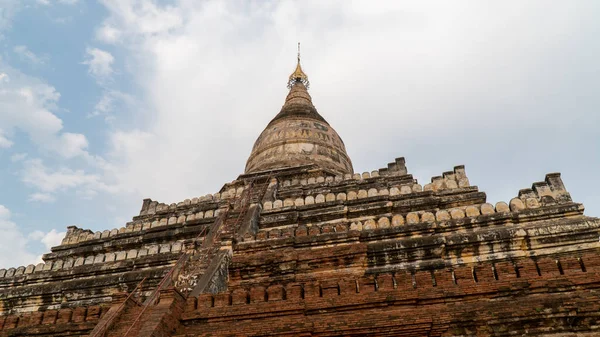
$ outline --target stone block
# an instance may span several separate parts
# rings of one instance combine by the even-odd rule
[[[59,270],[63,269],[64,262],[61,260],[57,260],[53,262],[52,270]]]
[[[378,196],[378,190],[374,188],[372,188],[367,191],[367,197],[373,197]]]
[[[326,194],[325,198],[326,202],[335,201],[336,197],[335,198],[335,194],[331,193],[327,193],[329,194]]]
[[[94,263],[95,256],[91,255],[85,258],[84,263],[85,265],[89,265]]]
[[[173,243],[171,250],[171,252],[180,252],[182,249],[182,242],[178,242],[180,241]]]
[[[510,210],[513,212],[517,212],[526,208],[522,200],[518,198],[514,198],[510,200]]]
[[[363,226],[361,222],[352,222],[350,226],[350,230],[356,230],[361,231],[363,230]]]
[[[116,257],[115,253],[111,253],[113,252],[109,253],[106,253],[105,255],[104,262],[111,262],[115,261]]]
[[[302,198],[296,198],[294,201],[294,205],[297,206],[304,206],[304,199]]]
[[[365,190],[359,190],[357,195],[358,199],[367,198],[368,196],[368,192]]]
[[[377,227],[375,221],[372,219],[370,219],[365,221],[362,228],[364,229],[362,230],[371,230],[376,228]]]
[[[93,263],[95,264],[98,263],[103,263],[104,261],[105,255],[103,254],[99,254],[95,256],[94,259]]]
[[[421,220],[422,222],[431,223],[435,222],[436,219],[434,214],[430,212],[424,212],[421,216]]]
[[[414,224],[419,223],[420,219],[419,218],[419,214],[415,212],[411,212],[407,214],[406,218],[406,222],[409,224]]]
[[[26,267],[24,274],[29,274],[33,273],[35,269],[35,265],[31,264]],[[0,278],[3,277],[3,270],[0,270]]]
[[[67,258],[66,260],[65,258],[62,269],[68,269],[73,267],[75,260],[71,258]]]
[[[114,260],[118,261],[121,261],[126,259],[127,255],[125,251],[118,251],[120,252],[116,252],[116,259]]]
[[[496,203],[495,208],[496,212],[501,213],[506,212],[510,212],[510,209],[507,203],[501,201]]]
[[[440,210],[436,212],[436,217],[437,221],[447,221],[451,219],[450,213],[448,211],[444,210]]]
[[[467,217],[475,217],[480,215],[480,212],[477,206],[472,205],[467,207],[466,206],[465,212]]]
[[[454,219],[463,219],[465,216],[465,212],[461,209],[457,208],[450,210],[450,214],[453,220]]]
[[[47,262],[49,263],[45,263],[42,269],[44,271],[48,271],[52,269],[52,266],[53,262]]]
[[[486,215],[495,213],[494,207],[492,204],[488,203],[485,203],[481,205],[481,214]]]
[[[458,187],[458,185],[456,181],[454,180],[448,180],[445,182],[446,188],[451,189],[459,188]]]
[[[315,203],[324,203],[325,201],[325,196],[322,194],[317,194],[315,198]]]
[[[307,196],[304,201],[305,205],[311,205],[315,203],[315,200],[313,196]]]
[[[398,227],[404,225],[405,222],[403,217],[400,215],[394,215],[392,218],[391,225],[394,227]]]
[[[379,219],[377,225],[378,228],[389,228],[390,226],[390,222],[389,218],[385,217],[383,217]]]
[[[347,197],[346,193],[338,193],[336,197],[337,200],[345,201],[347,198]]]
[[[134,249],[132,249],[128,251],[126,257],[128,259],[133,259],[137,257],[137,255],[138,251]]]
[[[538,202],[537,198],[527,198],[525,201],[526,208],[538,208],[540,207],[539,200]]]

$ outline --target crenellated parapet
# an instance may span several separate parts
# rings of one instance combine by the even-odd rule
[[[63,259],[58,259],[40,263],[36,265],[21,266],[14,268],[4,269],[0,269],[0,288],[3,282],[10,278],[26,277],[27,275],[48,272],[68,270],[81,266],[96,265],[102,265],[102,268],[110,269],[110,263],[120,261],[137,259],[158,254],[178,253],[182,251],[183,247],[183,242],[178,241],[171,243],[144,245],[137,249],[121,250],[105,253],[98,253],[85,256],[76,256],[70,255]],[[19,280],[20,283],[25,280]]]

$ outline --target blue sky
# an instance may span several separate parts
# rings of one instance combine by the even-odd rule
[[[296,41],[303,43],[303,67],[311,79],[311,94],[318,110],[342,136],[357,172],[375,170],[404,155],[409,171],[422,182],[464,163],[471,182],[487,193],[489,202],[507,201],[533,182],[543,180],[546,173],[560,171],[575,201],[585,203],[587,215],[600,215],[599,135],[600,82],[599,3],[594,0],[548,4],[544,1],[467,2],[337,1],[247,1],[35,0],[0,0],[0,232],[0,268],[32,263],[60,241],[67,226],[74,225],[96,231],[121,227],[139,211],[143,197],[169,203],[214,192],[241,173],[253,142],[284,102],[287,75],[294,69]]]

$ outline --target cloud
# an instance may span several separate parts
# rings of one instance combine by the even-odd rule
[[[112,44],[116,43],[119,39],[121,35],[120,31],[111,25],[107,23],[104,23],[100,28],[96,30],[96,38],[101,41],[107,43]]]
[[[74,5],[78,3],[80,1],[78,0],[56,0],[53,2],[60,4],[70,5]],[[52,1],[50,0],[37,0],[37,3],[41,5],[48,6],[52,4]]]
[[[3,32],[9,29],[12,25],[12,20],[15,14],[21,9],[23,5],[21,2],[10,0],[0,0],[0,40],[3,40],[4,38]]]
[[[66,234],[66,232],[58,232],[57,230],[53,229],[52,230],[44,235],[40,240],[45,246],[46,250],[46,251],[50,251],[51,248],[60,245]]]
[[[12,155],[10,159],[13,163],[15,162],[19,162],[23,160],[27,157],[28,154],[26,153],[17,153],[13,155]]]
[[[114,114],[116,107],[123,106],[128,109],[133,109],[135,101],[131,96],[125,93],[121,92],[117,90],[105,90],[102,95],[100,99],[94,107],[94,110],[88,114],[88,117],[91,118],[100,116],[104,117],[105,121],[108,122],[113,121],[115,118]]]
[[[44,193],[34,193],[30,195],[28,200],[32,202],[53,203],[56,199],[52,194]]]
[[[29,138],[41,151],[57,154],[64,158],[71,158],[79,156],[88,157],[87,149],[88,143],[86,138],[83,134],[66,132],[63,131],[63,121],[52,111],[57,110],[57,105],[60,95],[53,87],[36,78],[28,76],[8,66],[0,60],[0,74],[6,74],[6,78],[10,78],[10,82],[0,83],[0,123],[3,131],[0,135],[0,142],[7,146],[11,140],[13,133],[18,129],[28,134]]]
[[[16,267],[22,265],[26,265],[41,262],[40,256],[31,253],[33,246],[42,244],[48,251],[51,246],[58,245],[66,233],[58,232],[53,229],[49,232],[45,233],[40,231],[35,231],[29,235],[24,235],[19,228],[16,223],[12,221],[12,215],[9,209],[3,205],[0,205],[0,268]]]
[[[114,58],[109,52],[101,50],[97,48],[86,48],[86,60],[82,63],[89,66],[88,71],[97,81],[101,83],[105,82],[110,79],[110,78],[114,72],[112,68],[112,64],[114,63]]]
[[[35,65],[39,65],[44,64],[47,60],[47,56],[42,57],[38,56],[30,50],[29,50],[27,46],[23,45],[18,45],[13,48],[13,51],[23,60],[27,61],[32,64]]]
[[[118,187],[105,183],[103,175],[88,173],[82,169],[75,170],[67,167],[63,167],[58,169],[52,169],[44,165],[42,159],[31,159],[25,161],[23,170],[21,173],[21,180],[27,185],[41,191],[41,193],[35,193],[30,196],[30,201],[52,202],[56,193],[61,191],[74,190],[80,195],[86,198],[94,197],[98,192],[113,193],[118,193]]]
[[[0,130],[0,148],[8,148],[12,146],[13,144],[13,142],[9,140],[3,135],[4,132],[1,128]]]

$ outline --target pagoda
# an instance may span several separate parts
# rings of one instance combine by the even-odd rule
[[[548,174],[542,180],[520,190],[507,202],[488,202],[486,194],[471,184],[463,166],[456,166],[421,184],[408,172],[404,158],[398,158],[369,172],[355,173],[341,137],[315,107],[308,92],[309,82],[298,57],[297,67],[288,80],[289,92],[281,109],[260,134],[247,161],[245,172],[214,193],[169,204],[145,198],[139,214],[123,227],[96,232],[71,226],[61,244],[43,256],[43,263],[0,270],[0,336],[90,336],[94,337],[175,336],[600,336],[600,219],[584,215],[584,205],[574,202],[557,172]],[[512,178],[494,176],[489,179],[507,180]]]

